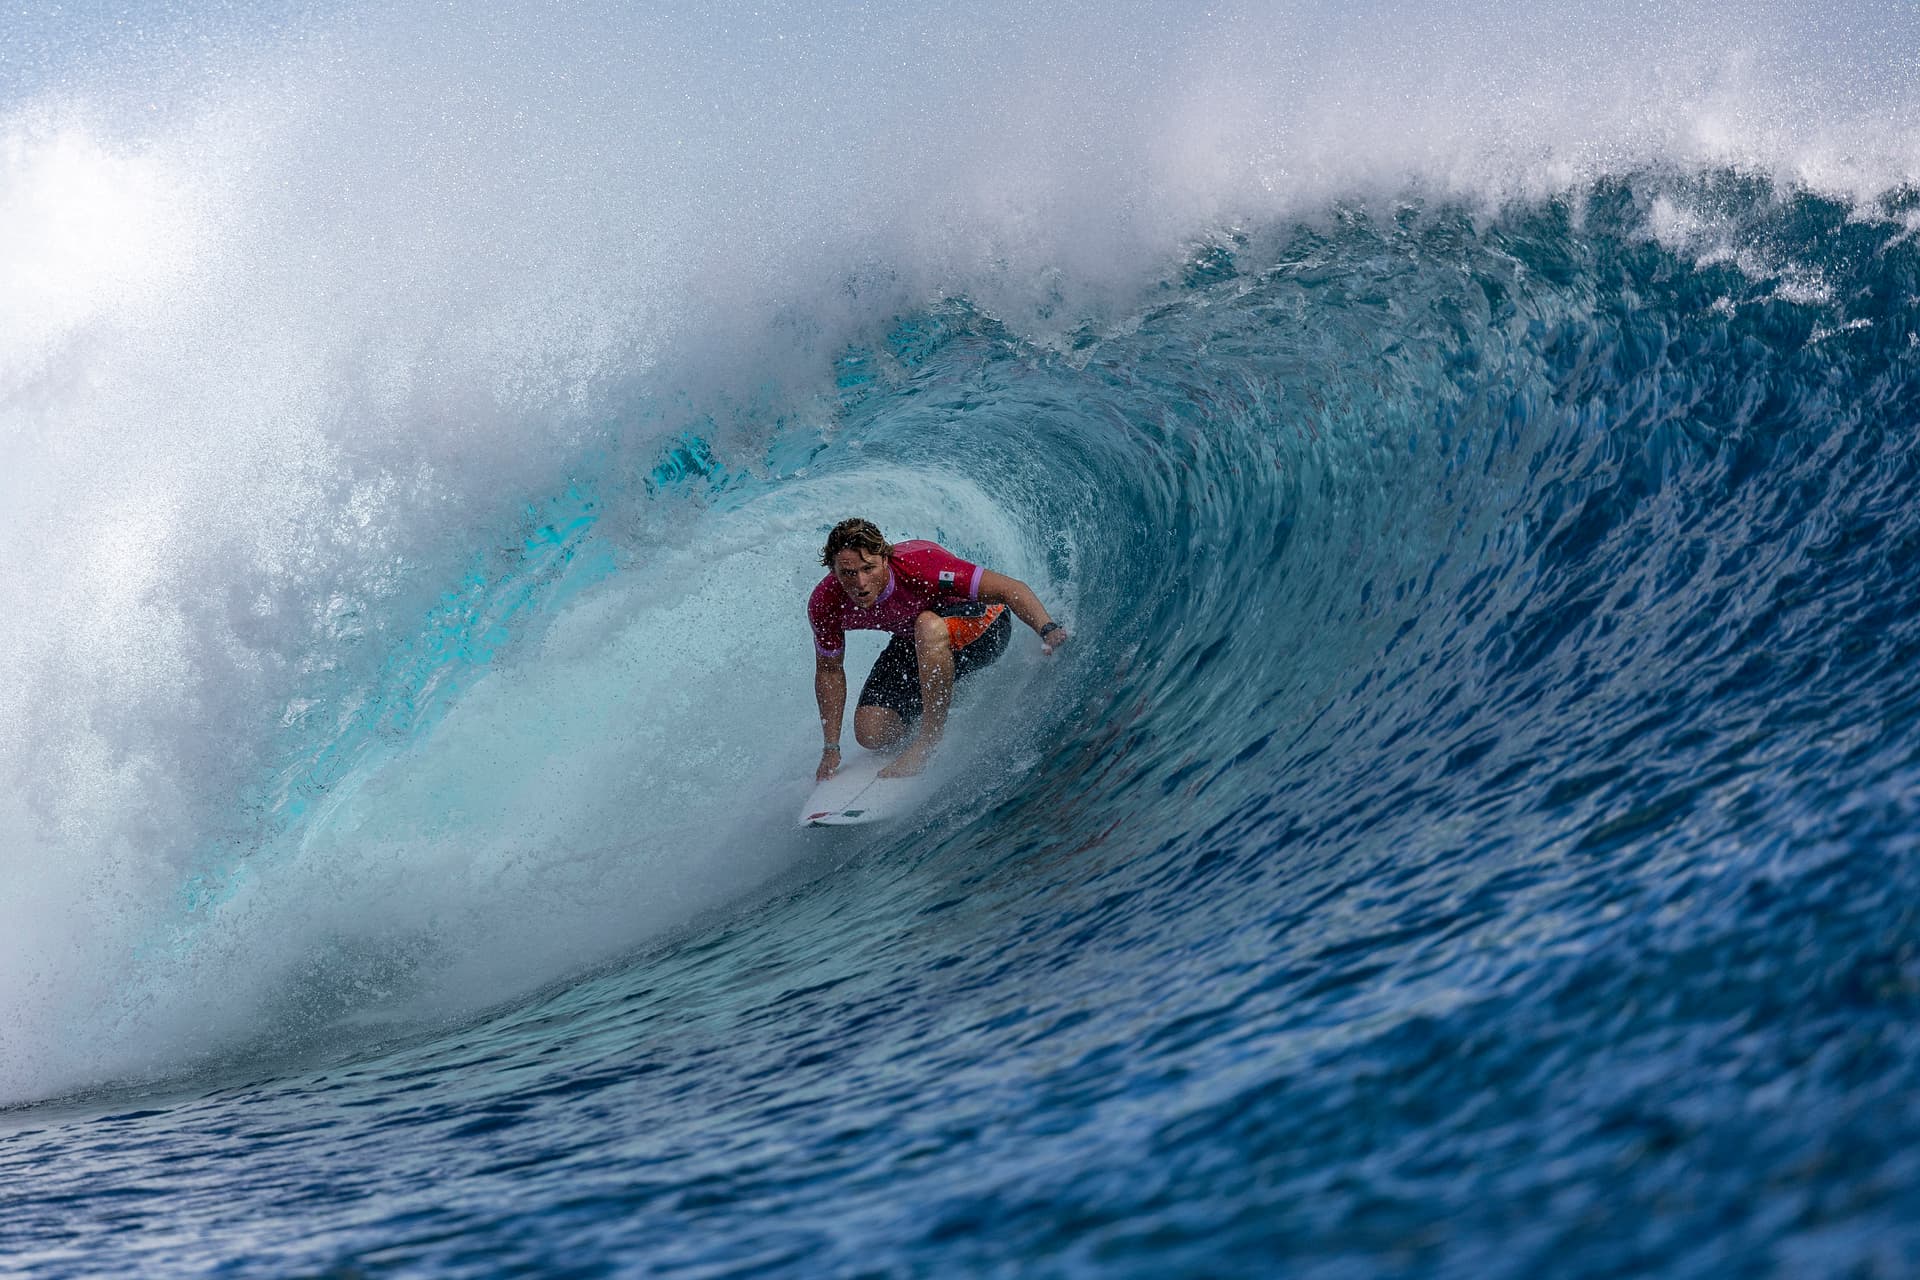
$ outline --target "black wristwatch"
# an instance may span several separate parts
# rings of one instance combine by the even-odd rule
[[[1061,628],[1061,624],[1056,621],[1050,621],[1037,632],[1039,637],[1044,638],[1053,631]]]

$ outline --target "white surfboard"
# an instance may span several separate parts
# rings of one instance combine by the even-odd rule
[[[879,779],[878,773],[892,757],[862,751],[851,755],[833,777],[816,785],[800,814],[802,826],[821,827],[863,825],[902,817],[914,811],[930,796],[932,788],[925,772],[905,779]]]

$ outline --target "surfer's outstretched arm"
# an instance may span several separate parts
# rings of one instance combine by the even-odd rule
[[[840,736],[847,693],[847,684],[842,659],[816,656],[815,690],[824,742],[821,759],[816,772],[816,781],[824,781],[836,772],[841,762]]]
[[[988,570],[982,570],[979,595],[983,601],[1006,604],[1018,618],[1041,636],[1046,654],[1051,654],[1070,639],[1069,633],[1053,621],[1045,607],[1028,585],[1017,579]]]

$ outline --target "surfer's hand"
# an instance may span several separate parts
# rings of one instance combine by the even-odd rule
[[[1071,636],[1064,628],[1058,628],[1049,632],[1046,636],[1042,637],[1043,652],[1049,656],[1070,640]]]
[[[836,750],[823,750],[820,761],[816,771],[816,782],[824,782],[833,776],[837,771],[841,762],[841,753]]]

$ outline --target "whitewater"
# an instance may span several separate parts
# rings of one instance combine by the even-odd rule
[[[343,4],[51,8],[9,15],[0,59],[0,1150],[0,1275],[1907,1275],[1920,1268],[1920,440],[1920,13],[1907,6],[1123,4],[556,6],[503,2],[415,13]],[[826,529],[853,514],[1030,582],[1075,638],[1050,659],[1026,631],[966,691],[936,765],[940,798],[911,823],[830,833],[795,829],[819,748],[805,607]],[[852,636],[853,682],[880,648]]]

